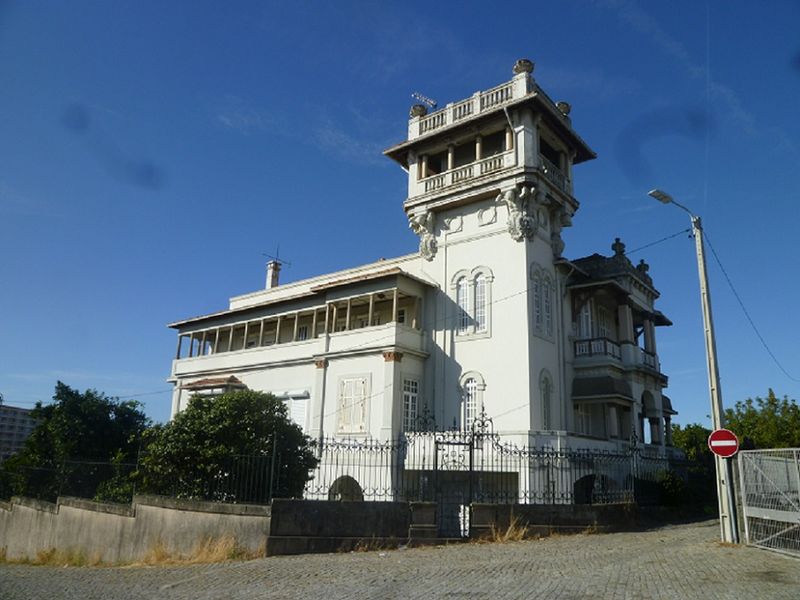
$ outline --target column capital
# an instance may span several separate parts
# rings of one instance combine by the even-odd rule
[[[404,353],[393,351],[383,351],[383,357],[385,362],[401,362]]]

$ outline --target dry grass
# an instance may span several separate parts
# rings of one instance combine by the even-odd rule
[[[368,552],[395,549],[399,546],[398,540],[391,538],[371,538],[369,539],[359,539],[350,551],[355,552]],[[342,551],[347,551],[346,549],[342,549]]]
[[[26,557],[28,558],[9,559],[5,547],[0,552],[0,564],[20,564],[40,566],[74,566],[78,567],[91,566],[105,566],[98,553],[88,556],[83,552],[78,550],[70,549],[63,551],[59,551],[53,548],[39,551],[35,558]]]
[[[233,536],[224,536],[220,538],[206,537],[199,541],[188,555],[176,554],[171,553],[160,539],[152,546],[142,561],[133,564],[157,565],[174,564],[202,564],[223,562],[235,560],[248,560],[263,557],[264,551],[251,552],[239,546]]]
[[[247,560],[263,557],[265,552],[250,552],[237,545],[233,536],[224,536],[220,538],[205,538],[196,544],[188,555],[170,553],[163,541],[159,539],[150,549],[142,560],[130,562],[116,563],[112,566],[151,566],[201,564],[223,562],[234,560]],[[73,550],[60,551],[53,548],[37,552],[36,558],[7,559],[7,548],[0,548],[0,564],[21,564],[43,566],[95,567],[112,565],[102,561],[99,554],[87,555],[83,551]]]
[[[522,524],[518,518],[514,516],[505,530],[499,529],[493,524],[491,529],[491,533],[488,539],[488,541],[495,543],[504,543],[521,541],[528,537],[528,529],[526,525]]]

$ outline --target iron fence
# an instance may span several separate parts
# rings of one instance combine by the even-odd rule
[[[669,479],[686,481],[688,463],[661,455],[650,455],[635,447],[624,451],[605,451],[548,447],[533,447],[504,440],[492,430],[490,420],[478,421],[469,431],[437,431],[409,432],[391,441],[381,441],[370,438],[350,439],[326,437],[313,443],[320,461],[305,489],[305,497],[312,499],[358,500],[432,501],[462,505],[473,502],[543,504],[598,504],[635,501],[641,504],[656,504],[664,501],[664,480]]]
[[[764,548],[800,556],[800,449],[747,450],[739,453],[739,475],[744,524],[747,543]]]

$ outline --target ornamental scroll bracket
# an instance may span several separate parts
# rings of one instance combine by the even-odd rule
[[[505,204],[508,211],[507,225],[510,236],[516,241],[529,240],[533,238],[537,225],[536,213],[530,207],[531,201],[536,202],[538,193],[531,187],[514,187],[500,193],[496,198],[496,202]]]
[[[437,248],[437,242],[434,234],[435,216],[432,211],[426,210],[424,213],[409,215],[409,225],[413,232],[419,236],[420,240],[419,249],[420,255],[428,261],[432,261],[436,254]]]

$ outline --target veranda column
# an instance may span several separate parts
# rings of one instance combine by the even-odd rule
[[[326,379],[328,364],[328,360],[323,358],[315,360],[315,380],[312,398],[311,415],[309,426],[309,436],[314,439],[321,441],[325,434],[324,429],[325,425],[324,418],[326,402]]]
[[[608,406],[608,425],[609,437],[614,438],[619,438],[619,424],[617,408],[614,404]]]
[[[403,354],[395,351],[384,351],[383,355],[384,361],[384,386],[381,421],[380,439],[386,441],[391,440],[400,430],[402,422],[402,399],[401,363]]]

